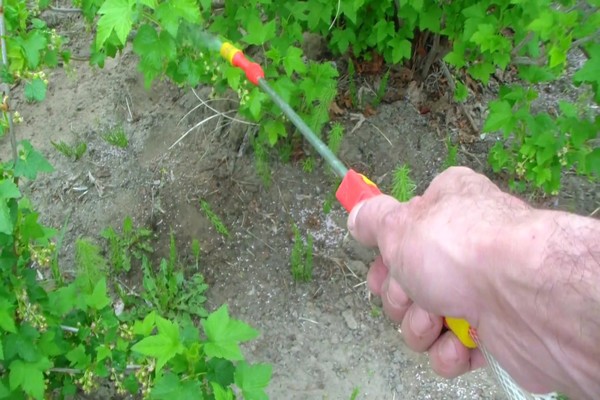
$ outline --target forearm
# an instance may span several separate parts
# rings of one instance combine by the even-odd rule
[[[564,384],[563,390],[568,391],[577,398],[596,398],[600,392],[600,221],[562,212],[537,210],[514,228],[509,253],[510,260],[498,284],[505,287],[496,287],[504,307],[513,310],[532,333],[539,338],[541,346],[547,351],[546,355],[560,364],[563,368],[561,375],[554,377]],[[506,292],[505,288],[512,288],[511,292]]]

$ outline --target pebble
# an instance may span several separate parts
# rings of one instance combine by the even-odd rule
[[[342,313],[342,317],[343,317],[349,329],[354,330],[358,329],[358,324],[356,320],[353,315],[352,311],[351,310],[347,310]]]
[[[362,276],[366,276],[368,269],[367,265],[363,262],[359,260],[349,260],[347,263],[347,267],[354,272],[357,276],[361,277]]]

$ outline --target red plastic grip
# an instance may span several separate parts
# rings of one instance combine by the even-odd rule
[[[336,193],[336,197],[343,207],[349,212],[360,202],[372,197],[382,194],[375,184],[363,175],[355,171],[350,169],[344,177]]]
[[[241,69],[244,71],[248,80],[255,85],[259,85],[258,84],[259,79],[264,78],[264,72],[262,68],[259,64],[249,61],[241,51],[238,51],[233,57],[231,61],[232,65]]]

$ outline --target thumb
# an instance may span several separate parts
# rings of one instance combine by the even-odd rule
[[[354,207],[349,215],[347,225],[352,236],[363,245],[371,247],[381,247],[383,240],[393,232],[397,240],[401,238],[397,235],[401,235],[406,217],[406,205],[401,203],[393,197],[386,195],[379,195],[368,200],[361,202]]]

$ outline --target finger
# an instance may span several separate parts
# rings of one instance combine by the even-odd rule
[[[409,307],[411,306],[412,302],[398,283],[388,275],[382,286],[382,292],[381,296],[384,313],[395,323],[401,323]]]
[[[413,303],[407,311],[405,317],[402,322],[401,328],[406,344],[413,350],[419,352],[427,351],[439,337],[443,327],[443,318],[438,316],[433,315],[423,309],[416,304]]]
[[[386,265],[384,264],[381,256],[378,256],[372,263],[367,275],[367,285],[369,289],[373,294],[377,296],[381,296],[383,284],[388,275],[389,271]]]
[[[382,241],[380,235],[393,233],[400,239],[399,235],[404,224],[405,214],[404,210],[405,206],[394,198],[386,195],[380,195],[358,204],[350,213],[348,219],[348,229],[354,238],[366,246],[375,247]]]
[[[446,378],[454,378],[466,373],[472,369],[471,364],[471,350],[464,346],[459,340],[451,331],[447,331],[439,337],[439,339],[433,344],[429,350],[429,354],[431,362],[432,369],[439,375]]]

